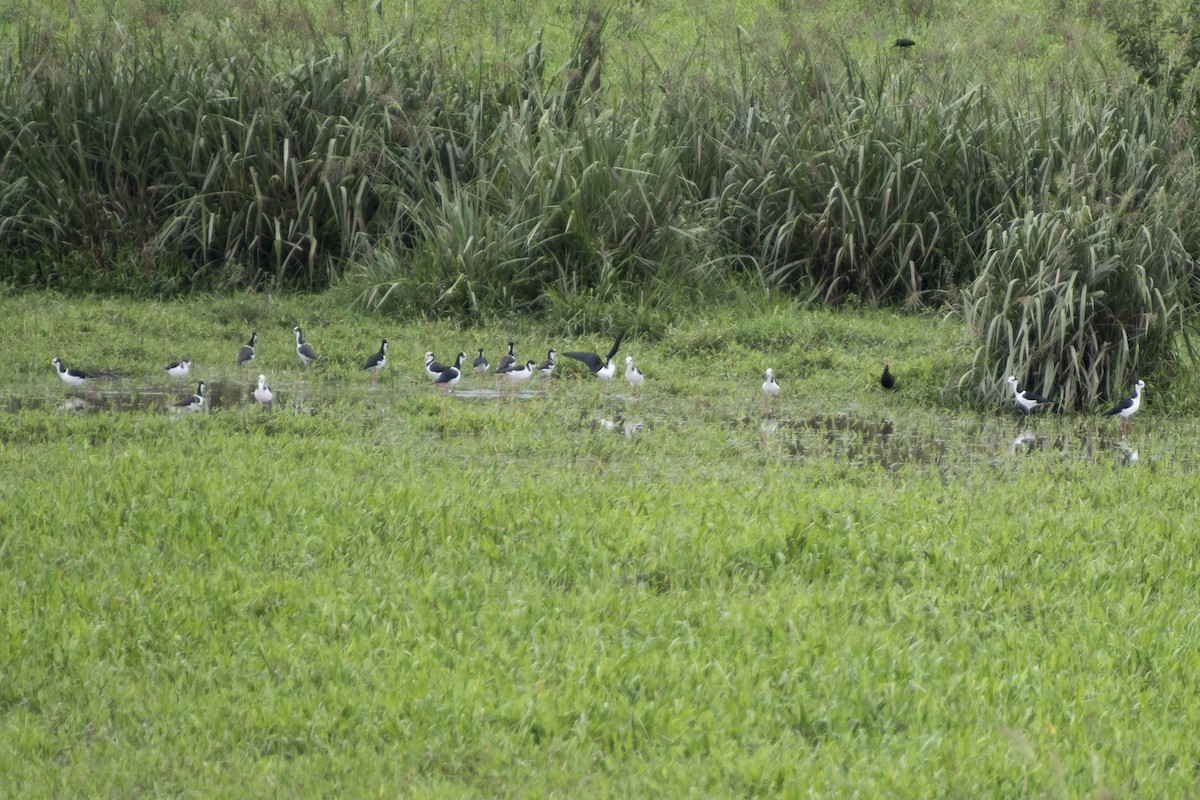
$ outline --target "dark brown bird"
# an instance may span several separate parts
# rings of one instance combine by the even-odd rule
[[[894,41],[893,47],[898,47],[902,49],[910,48],[916,44],[914,40],[907,38],[899,38]]]
[[[889,364],[886,360],[883,364],[883,371],[880,377],[880,385],[886,390],[893,390],[896,386],[896,379],[890,372]]]

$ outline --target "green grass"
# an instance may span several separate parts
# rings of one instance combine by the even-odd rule
[[[642,400],[572,372],[537,400],[468,402],[437,396],[420,370],[420,355],[518,341],[519,354],[605,346],[520,321],[472,331],[441,324],[395,324],[345,311],[328,297],[234,296],[165,304],[28,295],[0,300],[7,359],[0,366],[0,401],[23,397],[32,407],[0,415],[0,751],[0,778],[11,795],[546,796],[1184,796],[1197,786],[1195,670],[1200,607],[1194,586],[1195,424],[1155,396],[1130,426],[1140,463],[1124,469],[1106,448],[1114,425],[1089,414],[1037,420],[1034,430],[1067,446],[1016,458],[1005,444],[1023,424],[1009,415],[971,415],[946,407],[938,392],[963,357],[961,330],[927,316],[809,311],[781,302],[714,309],[623,345],[649,374]],[[245,406],[180,419],[156,410],[70,414],[32,405],[64,396],[48,362],[56,354],[81,367],[125,367],[137,384],[153,380],[169,358],[191,355],[201,378],[233,380],[232,357],[251,327],[260,333],[260,370],[291,398],[272,413]],[[897,460],[854,456],[854,435],[805,427],[812,415],[894,420]],[[782,427],[762,433],[761,369],[776,368],[785,390],[769,413]],[[328,360],[303,377],[289,334],[297,321]],[[355,369],[386,334],[392,359],[375,391]],[[627,439],[592,424],[608,416],[644,419],[644,430]],[[903,383],[887,396],[872,382],[887,357]]]

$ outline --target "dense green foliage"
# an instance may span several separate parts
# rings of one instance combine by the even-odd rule
[[[623,75],[605,71],[606,43],[623,35],[624,11],[571,17],[576,34],[563,61],[550,62],[534,34],[522,59],[475,59],[410,37],[312,38],[285,52],[247,34],[178,39],[140,28],[65,46],[38,27],[27,27],[0,76],[0,256],[9,285],[165,293],[196,288],[322,288],[337,284],[366,309],[474,321],[512,312],[549,314],[581,330],[606,328],[614,306],[633,319],[680,310],[742,285],[791,292],[824,302],[915,307],[956,303],[961,286],[998,286],[981,274],[1009,257],[995,250],[1016,220],[1089,205],[1129,242],[1145,229],[1137,264],[1116,249],[1110,265],[1136,296],[1163,296],[1156,342],[1071,366],[1064,341],[1116,342],[1116,330],[1144,331],[1146,306],[1108,304],[1109,292],[1089,285],[1085,264],[1070,265],[1059,286],[1081,286],[1103,310],[1072,316],[1060,336],[1006,352],[1007,337],[979,340],[981,363],[960,384],[987,390],[1000,364],[1052,384],[1074,405],[1087,405],[1138,371],[1174,373],[1192,314],[1195,257],[1200,250],[1200,182],[1191,96],[1172,86],[1145,84],[1089,65],[995,88],[947,52],[862,54],[845,45],[814,46],[795,29],[772,35],[736,31],[736,43],[699,70],[686,59],[622,61]],[[971,328],[981,332],[1001,324],[994,314]],[[1075,304],[1069,291],[1042,308]],[[1001,308],[968,300],[977,315]]]
[[[595,346],[537,326],[461,330],[445,323],[390,326],[321,298],[246,295],[155,304],[38,294],[0,300],[6,345],[15,356],[0,363],[0,402],[24,401],[22,411],[0,413],[0,662],[0,780],[15,796],[563,796],[1181,797],[1196,785],[1197,651],[1195,425],[1152,404],[1132,422],[1138,465],[1119,467],[1108,420],[1037,420],[1046,450],[1012,455],[1018,419],[946,413],[931,406],[945,353],[962,340],[957,328],[911,314],[805,311],[792,306],[714,308],[652,343],[635,336],[625,345],[650,376],[641,399],[566,370],[538,397],[499,402],[442,397],[421,373],[420,355],[518,340],[521,352]],[[125,371],[131,385],[172,393],[160,371],[168,357],[192,356],[198,376],[238,388],[233,354],[251,325],[261,333],[258,362],[282,397],[274,413],[236,404],[184,419],[151,408],[66,414],[49,359]],[[394,359],[373,390],[358,367],[384,334]],[[325,359],[303,374],[289,334],[300,321]],[[785,392],[766,410],[757,386],[766,365],[777,368]],[[902,382],[889,394],[875,384],[880,359],[890,358]],[[593,423],[612,416],[644,422],[629,439]]]

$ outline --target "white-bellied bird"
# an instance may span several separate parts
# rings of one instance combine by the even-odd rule
[[[535,363],[531,360],[526,362],[524,367],[510,369],[505,373],[512,381],[523,381],[529,379],[536,372]]]
[[[186,376],[190,371],[193,362],[189,359],[179,361],[173,361],[164,369],[171,378],[181,378]]]
[[[764,375],[765,379],[762,385],[762,390],[765,396],[769,398],[779,394],[781,390],[774,376],[773,368],[768,368]]]
[[[52,362],[56,369],[57,374],[66,384],[74,388],[80,387],[84,385],[90,376],[85,372],[78,370],[66,368],[60,359],[56,357]]]
[[[565,352],[564,356],[577,360],[587,365],[593,374],[598,378],[605,380],[611,380],[615,373],[615,366],[612,360],[617,353],[626,332],[622,332],[617,338],[613,346],[606,356],[602,359],[598,354],[589,352]]]
[[[370,372],[373,380],[377,377],[379,371],[383,369],[386,364],[386,358],[387,340],[383,338],[379,351],[368,358],[363,367],[363,369]]]
[[[433,351],[426,352],[426,371],[430,378],[436,381],[444,372],[454,366],[441,363],[434,360]],[[461,367],[461,360],[466,357],[466,353],[459,353],[456,363]]]
[[[1121,416],[1121,436],[1125,437],[1129,418],[1140,408],[1142,391],[1145,385],[1143,380],[1138,380],[1134,385],[1131,397],[1122,400],[1109,410],[1104,413],[1105,416]]]
[[[536,367],[537,371],[544,377],[550,377],[556,369],[556,357],[557,353],[555,349],[549,349],[546,360]]]
[[[631,387],[636,389],[644,383],[645,376],[634,364],[633,356],[627,356],[625,360],[626,367],[625,370],[625,378]]]
[[[238,353],[236,362],[240,370],[247,363],[253,360],[256,356],[255,347],[257,336],[257,332],[252,332],[251,336],[247,344],[241,347]]]
[[[197,388],[196,394],[191,397],[173,405],[172,409],[179,412],[194,412],[199,411],[203,408],[204,402],[204,397],[206,385],[204,381],[200,381]]]
[[[1018,389],[1018,379],[1014,376],[1010,376],[1007,380],[1011,387],[1014,394],[1014,404],[1024,412],[1027,417],[1036,409],[1042,407],[1052,408],[1054,402],[1034,392],[1028,390],[1022,391]]]
[[[273,390],[267,385],[265,375],[261,374],[258,377],[258,383],[253,392],[254,399],[261,405],[270,405],[273,401]]]
[[[310,363],[317,361],[319,357],[311,345],[303,340],[303,335],[302,330],[298,325],[293,329],[296,336],[296,353],[306,368]]]
[[[466,356],[465,352],[460,352],[457,357],[454,365],[446,368],[439,375],[434,382],[434,386],[443,387],[450,391],[458,383],[461,377],[462,365],[463,360]]]
[[[484,348],[478,348],[478,357],[474,360],[473,365],[474,372],[478,374],[486,373],[490,367],[490,365],[484,354]]]

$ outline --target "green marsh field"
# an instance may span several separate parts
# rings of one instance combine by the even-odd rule
[[[975,2],[559,2],[140,0],[54,4],[17,0],[0,8],[0,616],[0,795],[18,797],[554,797],[1171,798],[1200,796],[1200,539],[1196,538],[1200,384],[1200,6],[1173,0]],[[451,394],[432,385],[422,355],[499,358],[511,340],[521,362],[560,352],[556,374],[521,382],[468,372]],[[562,353],[607,350],[622,333],[615,381],[599,381]],[[1147,391],[1126,433],[1104,412],[1142,378]],[[1057,404],[1028,418],[1015,411],[1008,376]],[[72,389],[56,376],[55,357],[73,369],[114,373]],[[321,357],[305,368],[296,355],[296,325]],[[388,366],[374,379],[362,365],[388,339]],[[260,373],[276,392],[270,408],[250,398]],[[621,379],[626,355],[647,375],[636,390]],[[206,381],[202,412],[172,410]],[[258,357],[240,370],[234,357],[255,331]],[[192,373],[175,380],[163,368],[187,357]],[[890,392],[878,382],[885,360],[900,383]],[[773,398],[760,388],[769,367],[782,388]]]
[[[4,571],[0,742],[6,792],[23,796],[244,795],[523,796],[1188,796],[1196,790],[1200,605],[1196,595],[1196,426],[1192,418],[1150,408],[1133,419],[1127,441],[1140,457],[1127,465],[1114,422],[1091,415],[1048,416],[1026,424],[1001,396],[987,415],[944,408],[936,378],[959,350],[961,330],[932,316],[812,311],[782,301],[710,314],[622,345],[649,376],[636,398],[621,380],[602,385],[577,364],[498,399],[493,376],[466,376],[455,398],[432,388],[421,355],[484,347],[494,362],[510,337],[519,355],[608,348],[608,340],[562,337],[534,323],[466,329],[440,323],[386,324],[325,297],[235,296],[160,303],[40,295],[0,300],[6,345],[0,394],[0,570]],[[173,415],[164,406],[193,391],[161,368],[189,356],[218,399],[205,414]],[[48,363],[57,354],[71,367],[124,371],[124,379],[72,392]],[[360,364],[387,336],[390,362],[373,387]],[[275,409],[255,407],[247,390],[261,371],[279,395]],[[252,327],[259,332],[258,357],[240,377],[233,358]],[[294,351],[295,323],[324,358],[305,371]],[[764,367],[773,365],[785,390],[767,406],[759,387]],[[893,394],[876,385],[880,360],[890,358],[901,384]],[[88,406],[64,412],[69,395]]]

